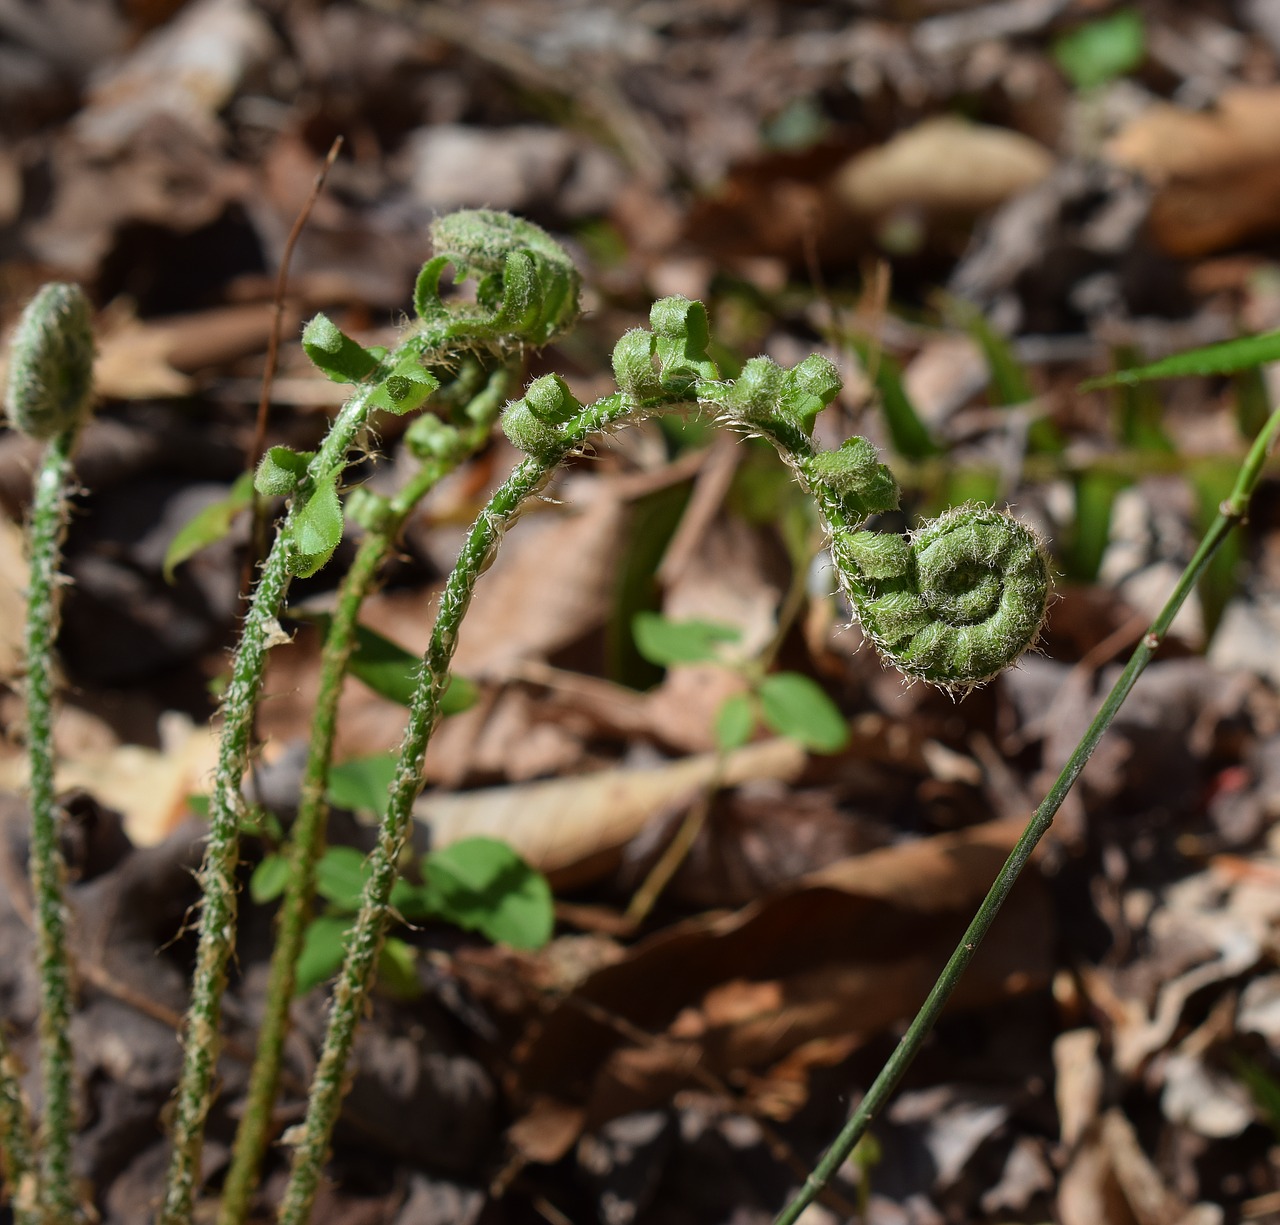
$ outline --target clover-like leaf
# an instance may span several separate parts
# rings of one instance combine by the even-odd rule
[[[843,716],[824,690],[811,678],[795,672],[778,672],[765,677],[758,689],[762,717],[767,726],[780,735],[795,740],[811,750],[822,753],[835,753],[845,747],[849,738],[848,726]]]
[[[726,624],[696,619],[673,621],[657,613],[645,611],[636,614],[632,622],[633,635],[640,654],[651,663],[665,667],[674,665],[713,662],[718,658],[718,647],[722,644],[739,641],[741,635],[737,628]]]
[[[464,928],[481,932],[490,940],[525,949],[541,948],[549,939],[554,925],[554,902],[547,879],[529,866],[509,845],[496,839],[477,837],[459,841],[427,855],[421,867],[437,913]]]

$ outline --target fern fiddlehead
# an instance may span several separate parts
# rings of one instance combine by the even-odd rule
[[[5,409],[13,427],[44,445],[34,483],[28,530],[30,573],[25,634],[27,733],[32,815],[30,874],[35,905],[37,957],[40,982],[39,1042],[44,1112],[38,1191],[41,1209],[51,1225],[69,1225],[80,1216],[72,1174],[73,1062],[69,1031],[72,987],[67,941],[68,916],[63,896],[65,868],[59,845],[53,745],[54,652],[58,621],[59,564],[68,513],[72,449],[92,402],[93,341],[90,304],[78,285],[55,283],[45,285],[25,309],[13,337]]]
[[[527,455],[479,515],[448,578],[424,662],[362,897],[331,1006],[325,1039],[279,1217],[280,1225],[302,1225],[309,1217],[344,1089],[345,1071],[386,926],[397,863],[412,823],[412,805],[422,785],[422,769],[461,626],[476,584],[504,533],[529,498],[541,491],[558,465],[603,431],[665,411],[705,407],[738,432],[765,436],[814,495],[829,532],[842,583],[876,647],[909,675],[948,689],[968,689],[1034,645],[1049,598],[1049,569],[1035,534],[1007,516],[985,508],[960,508],[908,538],[860,530],[869,516],[898,506],[897,482],[866,439],[852,438],[835,451],[820,451],[811,438],[815,418],[841,390],[833,363],[815,354],[788,371],[766,358],[751,359],[736,382],[724,381],[707,353],[708,325],[703,305],[675,296],[653,305],[649,329],[628,330],[614,348],[613,365],[619,391],[584,408],[557,374],[538,378],[503,413],[502,426],[509,439]],[[998,648],[986,630],[998,622]],[[1012,562],[1012,581],[1001,566]]]

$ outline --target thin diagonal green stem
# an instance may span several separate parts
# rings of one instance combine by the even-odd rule
[[[41,1144],[40,1194],[47,1218],[58,1225],[79,1219],[71,1166],[73,1062],[70,1039],[71,975],[67,944],[67,914],[63,893],[65,870],[58,839],[58,807],[55,797],[52,736],[54,678],[52,661],[57,630],[58,567],[67,514],[67,489],[71,471],[70,457],[75,428],[58,433],[48,442],[35,482],[30,519],[30,576],[25,640],[27,728],[32,817],[30,873],[35,904],[37,954],[41,1003],[39,1041],[44,1110]]]
[[[777,1217],[774,1225],[793,1225],[841,1167],[900,1082],[938,1018],[1032,854],[1049,829],[1057,811],[1169,629],[1177,613],[1203,573],[1216,549],[1244,516],[1270,450],[1280,432],[1280,413],[1278,409],[1254,442],[1244,462],[1230,497],[1224,502],[1168,600],[1141,641],[1045,799],[1036,810],[926,1000],[859,1106],[794,1198]]]

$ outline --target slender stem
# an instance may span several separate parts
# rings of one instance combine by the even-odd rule
[[[412,806],[422,786],[422,770],[428,742],[436,724],[460,627],[476,584],[503,535],[528,498],[538,492],[563,457],[591,435],[644,409],[619,394],[600,401],[579,415],[559,454],[524,460],[496,492],[473,525],[445,587],[433,632],[419,677],[390,792],[387,811],[368,862],[369,869],[360,909],[348,939],[347,955],[334,990],[323,1049],[313,1081],[302,1137],[294,1154],[291,1175],[279,1213],[279,1225],[303,1225],[308,1220],[346,1085],[346,1068],[377,961],[387,921],[389,899],[412,822]]]
[[[1039,842],[1044,837],[1063,801],[1169,629],[1174,618],[1223,540],[1243,517],[1269,451],[1280,431],[1280,413],[1278,409],[1254,442],[1241,469],[1230,498],[1226,499],[1168,600],[1145,635],[1043,802],[1036,810],[926,1000],[851,1118],[806,1180],[800,1191],[776,1218],[775,1225],[793,1225],[840,1168],[904,1076]]]
[[[355,644],[359,610],[373,588],[382,563],[390,553],[408,515],[426,493],[484,441],[490,428],[491,412],[459,438],[456,450],[446,457],[425,463],[393,499],[375,527],[368,530],[343,583],[322,651],[318,690],[298,808],[286,853],[289,866],[288,881],[277,920],[276,938],[271,960],[265,1010],[245,1104],[218,1213],[218,1225],[239,1225],[244,1221],[272,1130],[272,1111],[277,1095],[285,1040],[289,1027],[289,1007],[296,990],[298,962],[313,901],[316,866],[324,850],[324,834],[328,811],[326,799],[342,684]],[[500,395],[493,395],[493,408],[500,402]]]
[[[42,1216],[39,1206],[39,1176],[35,1154],[34,1136],[29,1108],[21,1090],[19,1073],[2,1029],[0,1029],[0,1163],[9,1194],[15,1225],[42,1225]]]
[[[49,1220],[59,1224],[80,1218],[71,1167],[73,1061],[70,1038],[71,976],[67,944],[68,917],[63,895],[65,867],[58,843],[59,810],[55,798],[52,735],[54,678],[52,661],[57,629],[58,565],[67,516],[67,488],[71,472],[70,455],[75,428],[58,433],[48,441],[35,482],[30,524],[30,581],[24,650],[27,663],[27,728],[32,814],[30,873],[36,912],[36,937],[41,1002],[39,1038],[44,1117],[41,1140],[41,1196]]]
[[[233,662],[231,680],[226,693],[219,756],[211,792],[208,843],[199,876],[202,895],[196,963],[184,1035],[184,1061],[178,1088],[171,1160],[158,1225],[191,1225],[205,1120],[213,1099],[213,1081],[221,1041],[219,1031],[222,997],[235,936],[241,787],[249,756],[255,706],[261,688],[267,652],[278,628],[277,620],[289,582],[289,542],[287,530],[280,531],[260,572]],[[309,468],[309,476],[330,472],[342,463],[368,412],[368,399],[376,384],[364,384],[338,414]]]

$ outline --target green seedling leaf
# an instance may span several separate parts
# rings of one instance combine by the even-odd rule
[[[273,900],[284,893],[288,881],[289,867],[287,859],[282,854],[268,854],[256,866],[249,881],[249,890],[251,898],[254,902],[261,905]]]
[[[1007,338],[994,328],[982,312],[966,301],[944,295],[941,300],[946,313],[967,330],[982,351],[989,373],[989,398],[994,406],[1011,408],[1030,402],[1035,398],[1035,390],[1026,369]],[[1064,449],[1065,443],[1059,431],[1052,421],[1038,417],[1030,422],[1027,435],[1028,449],[1034,453],[1057,453]]]
[[[778,734],[795,740],[809,749],[821,753],[836,753],[845,747],[849,737],[848,726],[843,716],[822,688],[809,677],[792,671],[770,674],[760,683],[759,696],[762,717],[766,725]]]
[[[332,978],[339,970],[345,956],[346,937],[354,921],[350,915],[323,915],[312,920],[306,930],[297,966],[296,994],[300,996]]]
[[[253,487],[265,497],[289,496],[296,490],[306,476],[307,465],[314,456],[313,451],[299,452],[285,446],[273,446],[264,454],[253,477]]]
[[[316,893],[339,911],[352,914],[359,909],[361,896],[367,876],[364,855],[354,848],[347,846],[334,846],[326,849],[316,866]]]
[[[366,626],[357,625],[355,632],[355,647],[348,664],[348,671],[381,696],[407,707],[412,703],[416,676],[421,667],[421,658]],[[479,699],[479,687],[463,676],[451,675],[441,702],[441,715],[447,717],[470,709]],[[306,612],[305,619],[315,624],[322,635],[327,635],[332,618],[328,613]]]
[[[377,970],[379,987],[400,1000],[418,999],[424,992],[416,971],[417,951],[402,939],[393,936],[386,938],[380,951]]]
[[[1276,1137],[1280,1139],[1280,1080],[1260,1064],[1242,1054],[1232,1051],[1229,1056],[1235,1073],[1248,1089],[1259,1112]]]
[[[660,667],[716,661],[718,655],[717,648],[720,644],[739,641],[741,631],[726,624],[697,620],[674,622],[654,612],[638,612],[631,623],[638,651],[646,659]]]
[[[361,381],[376,369],[379,359],[376,354],[365,349],[345,334],[322,312],[316,315],[305,327],[302,339],[303,348],[310,360],[331,380],[342,383],[356,383]]]
[[[1252,440],[1263,428],[1271,412],[1271,400],[1264,373],[1260,368],[1254,367],[1233,374],[1237,428],[1242,438]]]
[[[253,504],[253,474],[245,472],[239,476],[222,499],[202,509],[179,530],[168,547],[163,562],[163,573],[166,581],[171,583],[177,567],[200,551],[222,539],[228,534],[236,518]]]
[[[1057,39],[1053,47],[1053,57],[1064,73],[1077,89],[1088,90],[1102,86],[1133,71],[1141,65],[1146,55],[1146,40],[1144,23],[1141,15],[1134,9],[1122,9],[1112,14],[1081,26]]]
[[[1116,432],[1121,442],[1141,452],[1159,454],[1172,454],[1176,448],[1163,429],[1163,405],[1155,388],[1145,384],[1122,384],[1115,389],[1116,417]],[[1114,352],[1114,364],[1121,369],[1132,366],[1138,355],[1132,346],[1120,346]]]
[[[423,877],[434,896],[434,911],[465,929],[477,931],[494,941],[525,949],[541,948],[550,938],[554,924],[554,908],[551,890],[544,876],[532,869],[506,842],[480,837],[461,841],[427,855],[422,864]]]
[[[392,373],[380,382],[369,398],[373,406],[398,415],[404,415],[421,407],[440,386],[439,380],[422,366],[415,355],[408,354],[398,362]]]
[[[906,391],[899,363],[891,356],[865,339],[854,337],[850,342],[864,369],[872,379],[877,390],[894,449],[900,455],[906,458],[918,459],[940,454],[942,450],[934,441]]]
[[[1146,365],[1120,371],[1081,383],[1079,390],[1086,391],[1159,379],[1189,376],[1208,376],[1230,374],[1280,359],[1280,331],[1202,347]]]
[[[390,786],[394,776],[397,758],[396,753],[384,753],[349,760],[332,767],[326,797],[331,804],[351,811],[373,813],[380,817],[385,814]]]
[[[749,741],[756,722],[755,710],[749,694],[742,693],[731,695],[721,704],[715,716],[714,729],[717,747],[723,752],[728,752],[743,746]]]
[[[295,508],[291,523],[295,554],[291,568],[293,573],[299,577],[308,577],[320,569],[333,554],[341,540],[343,528],[343,515],[337,491],[338,472],[317,484],[303,505]]]
[[[1072,581],[1087,584],[1095,581],[1110,539],[1110,530],[1114,501],[1119,492],[1131,482],[1121,474],[1103,471],[1080,473],[1074,480],[1075,509],[1073,533],[1064,563],[1068,576]]]

